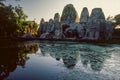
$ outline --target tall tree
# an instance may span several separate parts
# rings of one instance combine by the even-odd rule
[[[24,34],[25,26],[24,27],[26,19],[28,16],[25,14],[24,13],[22,7],[21,7],[18,5],[17,7],[16,5],[14,11],[16,19],[16,24],[18,27],[17,31],[19,34],[20,35]]]
[[[16,33],[23,34],[24,30],[24,25],[23,24],[26,20],[27,17],[24,13],[22,7],[19,6],[19,5],[15,7],[14,7],[11,5],[7,6],[2,2],[0,2],[0,36],[14,36],[18,34]]]
[[[14,34],[14,33],[16,30],[15,20],[15,16],[13,11],[14,7],[13,9],[12,5],[7,6],[3,5],[5,6],[0,6],[0,36],[4,36],[9,35],[9,36]]]

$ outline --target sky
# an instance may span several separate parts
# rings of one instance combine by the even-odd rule
[[[22,0],[19,2],[20,1],[15,2],[15,0],[6,0],[6,2],[4,3],[9,4],[15,5],[14,6],[19,4],[19,5],[23,7],[23,10],[26,15],[27,13],[28,19],[33,20],[35,19],[37,23],[40,23],[41,18],[44,18],[46,22],[47,21],[51,18],[53,19],[54,18],[54,14],[56,13],[60,13],[60,15],[61,15],[64,8],[64,6],[66,6],[68,4],[73,4],[75,8],[78,13],[79,17],[81,13],[81,12],[83,8],[83,7],[87,7],[89,11],[90,14],[92,9],[97,7],[98,8],[102,8],[103,11],[105,15],[105,17],[108,17],[110,14],[110,16],[114,16],[118,14],[120,14],[120,0]]]

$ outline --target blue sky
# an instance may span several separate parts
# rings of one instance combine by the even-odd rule
[[[6,0],[7,5],[9,3],[15,5],[16,5],[20,4],[23,8],[24,12],[28,15],[28,19],[33,20],[34,20],[35,17],[37,19],[35,20],[39,23],[41,19],[42,18],[43,18],[47,21],[51,18],[53,18],[55,13],[60,13],[61,16],[64,6],[66,6],[68,4],[73,4],[77,11],[80,17],[81,9],[82,11],[83,7],[88,7],[89,13],[91,13],[91,10],[96,7],[102,8],[104,12],[106,17],[110,16],[109,15],[113,16],[117,14],[120,14],[120,0],[21,0],[20,2],[16,2],[13,0]]]

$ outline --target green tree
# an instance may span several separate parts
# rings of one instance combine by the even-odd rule
[[[114,17],[114,18],[116,22],[116,25],[120,25],[120,14],[119,14]]]
[[[25,23],[27,31],[28,29],[27,34],[28,32],[35,35],[37,34],[38,27],[38,24],[34,21],[26,21]]]
[[[14,11],[16,19],[16,23],[17,27],[18,27],[17,32],[19,35],[23,35],[24,34],[25,26],[26,26],[25,23],[27,17],[29,17],[25,14],[24,13],[22,7],[21,7],[18,5],[17,7],[16,5]]]
[[[15,23],[16,19],[15,21],[15,16],[13,11],[14,7],[13,9],[12,5],[6,6],[2,3],[1,2],[2,6],[0,6],[0,36],[10,36],[15,35],[15,32],[17,28]]]
[[[29,29],[28,33],[29,32],[32,34],[37,34],[37,32],[38,24],[34,21],[28,21],[26,20],[28,16],[24,13],[23,8],[19,5],[14,7],[11,5],[7,6],[2,2],[4,1],[6,0],[4,0],[2,1],[0,1],[0,37],[5,37],[5,36],[9,37],[12,36],[20,36],[26,33],[25,30],[28,29]]]
[[[116,14],[118,15],[115,15],[114,20],[115,20],[114,25],[115,27],[114,32],[114,36],[120,36],[120,28],[117,28],[117,26],[120,26],[120,14]]]

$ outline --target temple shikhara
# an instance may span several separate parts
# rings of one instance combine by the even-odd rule
[[[96,8],[92,9],[92,11],[90,15],[89,12],[87,8],[88,7],[84,7],[81,13],[80,14],[80,19],[76,10],[72,4],[69,4],[64,7],[61,17],[58,12],[55,14],[54,19],[50,19],[48,22],[46,21],[42,18],[40,24],[38,31],[38,35],[40,38],[47,39],[69,39],[67,38],[71,39],[92,40],[107,40],[112,38],[112,35],[114,30],[113,26],[111,22],[106,20],[104,14],[104,13],[101,8]]]

